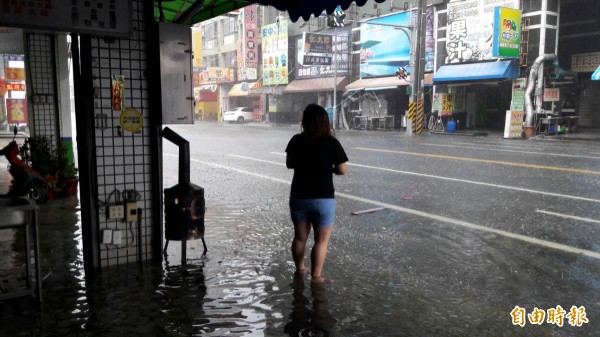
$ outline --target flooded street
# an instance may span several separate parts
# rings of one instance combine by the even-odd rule
[[[338,205],[324,275],[335,280],[332,285],[312,286],[309,277],[295,278],[290,248],[293,231],[287,204],[292,171],[285,168],[284,148],[297,127],[206,124],[171,128],[190,141],[191,181],[205,189],[207,255],[203,257],[201,240],[188,241],[188,265],[181,267],[180,241],[170,242],[164,264],[110,268],[97,277],[87,277],[83,271],[76,200],[60,199],[39,209],[45,220],[40,229],[45,298],[41,317],[36,316],[33,303],[11,301],[0,306],[2,336],[497,336],[596,336],[600,334],[600,235],[597,229],[600,221],[600,185],[600,148],[599,143],[508,141],[492,137],[456,137],[432,136],[409,138],[398,132],[337,132],[350,159],[347,175],[334,178]],[[177,148],[164,142],[164,187],[177,184]],[[529,314],[540,308],[546,313],[545,321],[533,325],[527,317],[522,327],[510,314],[517,307]],[[564,311],[562,326],[548,317],[559,305]],[[1,265],[17,264],[21,257],[15,255]],[[351,215],[355,212],[382,207],[373,213]],[[583,315],[571,314],[572,307],[586,309]],[[11,249],[0,244],[3,252]]]

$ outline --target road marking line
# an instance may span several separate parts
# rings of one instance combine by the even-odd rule
[[[561,198],[585,201],[590,202],[600,203],[600,199],[596,199],[571,195],[535,190],[511,186],[480,182],[461,179],[434,175],[414,172],[391,169],[353,163],[347,163],[348,166],[353,166],[384,171],[395,173],[410,175],[427,178],[431,178],[450,181],[497,188],[517,191]],[[269,152],[278,155],[285,155],[285,154],[274,152]],[[280,163],[267,161],[266,162],[282,165]],[[240,157],[243,158],[253,160],[253,158],[247,157]]]
[[[474,158],[443,155],[431,154],[414,152],[391,150],[368,148],[358,147],[352,148],[357,150],[378,152],[409,155],[415,156],[436,158],[452,160],[458,160],[482,163],[495,164],[499,165],[512,166],[558,171],[562,171],[576,173],[600,175],[600,171],[584,170],[581,169],[565,168],[550,166],[520,163],[490,160],[480,159]]]
[[[490,151],[508,152],[515,153],[532,154],[546,156],[562,157],[575,158],[596,159],[597,161],[600,157],[589,156],[581,155],[563,154],[553,153],[545,153],[530,151],[515,150],[503,149],[497,149],[491,148],[482,149],[477,147],[471,146],[463,146],[442,144],[426,143],[421,144],[423,145],[453,148],[460,148]]]
[[[592,218],[587,218],[559,213],[549,211],[538,209],[537,208],[536,212],[560,217],[565,218],[577,220],[585,222],[600,224],[600,220],[590,219]]]
[[[286,166],[287,165],[283,163],[266,160],[258,159],[256,158],[243,156],[239,155],[229,154],[229,156],[238,158],[242,159],[253,160],[251,161],[263,162],[278,165],[282,166]]]
[[[418,216],[441,222],[448,223],[475,230],[491,233],[510,238],[534,244],[545,247],[575,254],[579,254],[597,259],[600,259],[600,253],[549,241],[535,238],[498,229],[491,228],[475,224],[460,220],[450,218],[429,213],[373,200],[363,198],[343,193],[336,192],[336,196],[340,196],[349,199],[370,204],[395,210],[401,212]]]
[[[478,225],[464,221],[450,218],[386,203],[368,199],[340,192],[336,192],[336,196],[377,206],[384,207],[401,212],[445,223],[448,223],[467,228],[495,234],[506,237],[565,252],[586,256],[600,260],[600,253],[570,246],[545,240],[530,237],[501,230]],[[277,178],[240,169],[225,165],[206,162],[191,158],[191,161],[210,166],[229,170],[253,176],[288,185],[290,185],[292,181]],[[170,155],[176,158],[177,155]]]

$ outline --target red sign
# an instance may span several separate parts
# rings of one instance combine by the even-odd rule
[[[560,92],[559,88],[545,88],[543,98],[544,102],[556,102],[560,101]]]
[[[5,67],[5,79],[10,80],[25,80],[25,69],[23,68],[13,68]]]
[[[5,83],[4,85],[6,90],[9,91],[25,91],[25,84],[13,83]]]
[[[112,110],[119,111],[123,111],[124,83],[124,75],[112,75]]]
[[[7,115],[8,124],[27,123],[28,121],[28,115],[26,99],[6,99]]]

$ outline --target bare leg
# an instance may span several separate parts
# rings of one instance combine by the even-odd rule
[[[291,248],[293,258],[296,268],[296,273],[303,273],[307,271],[305,267],[304,261],[304,257],[307,240],[310,233],[311,227],[311,223],[294,223],[294,237]]]
[[[327,253],[328,245],[331,234],[333,230],[333,225],[328,227],[316,227],[314,232],[315,242],[311,252],[311,265],[312,273],[311,271],[312,281],[319,283],[328,282],[321,275],[322,270],[324,265]]]

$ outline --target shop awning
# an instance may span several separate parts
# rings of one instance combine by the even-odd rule
[[[409,75],[406,80],[400,79],[396,76],[391,76],[387,77],[369,78],[360,79],[351,83],[344,88],[348,91],[357,90],[378,90],[393,89],[399,86],[408,86],[411,84]],[[424,75],[424,86],[432,85],[432,80],[433,74],[428,73]]]
[[[496,81],[506,79],[513,79],[518,77],[518,66],[511,60],[506,61],[475,63],[463,64],[447,65],[440,67],[433,77],[434,84],[442,84],[462,82],[488,81],[492,80]]]
[[[283,93],[311,92],[333,91],[333,85],[334,81],[333,77],[325,77],[323,78],[303,79],[299,80],[295,80],[291,82],[284,88]],[[343,91],[349,81],[347,76],[340,76],[337,78],[336,87],[338,91]]]
[[[591,79],[594,80],[600,80],[600,66],[599,66],[592,75]]]
[[[250,89],[253,88],[256,82],[243,82],[241,83],[235,84],[232,88],[228,93],[228,97],[241,97],[248,96],[249,92]]]
[[[312,16],[317,17],[323,12],[330,14],[339,6],[343,8],[348,8],[352,2],[356,2],[358,6],[363,6],[366,0],[356,1],[356,0],[313,0],[300,2],[296,1],[266,0],[251,0],[247,1],[229,0],[213,0],[209,1],[199,0],[165,0],[161,1],[154,1],[154,11],[157,21],[163,21],[181,24],[192,24],[206,20],[234,10],[246,6],[251,3],[255,3],[267,6],[272,6],[282,11],[288,11],[290,19],[295,22],[301,17],[307,22]],[[375,2],[381,3],[385,0],[375,0]]]
[[[218,85],[216,84],[204,84],[194,88],[197,88],[197,90],[206,91],[216,92],[218,88]]]

